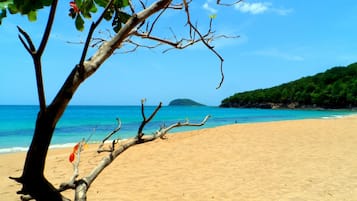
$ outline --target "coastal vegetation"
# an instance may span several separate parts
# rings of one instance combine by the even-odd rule
[[[313,76],[308,76],[294,81],[269,88],[237,93],[223,100],[222,101],[220,107],[232,107],[255,108],[329,108],[333,109],[342,108],[350,108],[357,107],[357,63],[353,63],[345,67],[341,66],[332,68],[322,73],[319,73]]]
[[[206,105],[202,104],[190,99],[174,99],[176,100],[172,100],[169,104],[169,106],[204,106]]]

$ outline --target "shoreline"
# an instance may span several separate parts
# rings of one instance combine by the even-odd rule
[[[92,185],[88,194],[88,200],[197,200],[243,200],[250,201],[283,200],[350,200],[357,195],[357,149],[357,115],[350,115],[342,118],[295,120],[227,125],[213,128],[205,128],[171,135],[167,135],[168,140],[158,140],[132,147],[126,151],[107,167]],[[20,176],[25,156],[25,151],[16,153],[0,154],[0,166],[1,172],[0,195],[4,200],[11,201],[20,200],[16,193],[21,186],[8,179],[9,176]],[[49,149],[45,175],[56,187],[72,175],[72,165],[67,161],[72,147]],[[95,153],[96,145],[91,143],[81,156],[82,162],[80,168],[80,174],[85,175],[104,157]],[[69,190],[63,194],[72,199],[72,194]]]
[[[280,122],[293,121],[308,120],[329,119],[342,118],[357,117],[357,113],[354,112],[350,114],[339,115],[327,116],[307,118],[298,119],[276,120],[265,121],[247,122],[232,122],[231,124],[219,125],[212,127],[204,127],[191,130],[177,131],[173,130],[173,132],[169,132],[168,135],[176,134],[193,131],[203,129],[210,128],[214,128],[221,127],[238,124],[250,124],[269,123]],[[29,147],[15,146],[13,147],[8,147],[0,148],[0,156],[4,154],[27,152]],[[79,142],[65,142],[67,143],[57,144],[52,144],[49,149],[55,149],[70,148],[74,146],[74,145]],[[98,144],[102,141],[101,140],[97,140],[95,141],[91,141],[87,144]],[[125,138],[121,140],[125,140],[130,138]],[[283,109],[277,109],[280,110],[285,110]],[[290,110],[292,109],[288,109],[286,110]]]

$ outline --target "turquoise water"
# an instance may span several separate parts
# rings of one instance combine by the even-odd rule
[[[140,106],[69,106],[57,126],[52,142],[52,147],[56,147],[71,146],[83,138],[87,138],[91,135],[90,142],[99,142],[103,137],[117,126],[116,117],[120,118],[122,125],[121,131],[115,135],[123,139],[134,136],[142,120],[141,111]],[[201,122],[206,115],[211,115],[211,117],[204,128],[237,123],[250,123],[301,119],[318,118],[334,118],[354,114],[357,112],[337,110],[275,110],[253,109],[220,108],[216,107],[171,107],[165,106],[158,112],[156,116],[145,128],[144,133],[152,133],[163,125],[167,125],[188,119],[192,123]],[[38,106],[0,106],[0,153],[20,151],[26,150],[30,143],[34,128],[36,117],[38,110]],[[155,108],[154,106],[146,106],[145,111],[147,118]],[[171,132],[177,132],[187,130],[200,129],[196,127],[187,127],[174,130]]]

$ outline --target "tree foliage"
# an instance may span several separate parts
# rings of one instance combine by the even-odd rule
[[[357,107],[357,63],[353,63],[346,67],[335,67],[330,69],[323,73],[319,73],[313,76],[306,77],[287,83],[275,87],[239,93],[234,94],[234,95],[223,100],[221,104],[222,107],[270,107],[274,105],[286,107],[290,104],[294,104],[294,107],[311,107],[334,108],[346,108]]]
[[[0,16],[0,25],[2,19],[6,17],[7,11],[11,14],[17,14],[26,15],[30,21],[35,21],[37,18],[37,11],[51,5],[52,0],[41,0],[37,1],[19,0],[2,0],[0,3],[0,7],[1,11]],[[69,16],[73,18],[75,22],[75,26],[77,30],[82,31],[84,30],[85,19],[91,19],[93,14],[98,12],[98,8],[105,8],[108,4],[109,0],[75,0],[70,2],[69,3]],[[123,10],[129,6],[129,0],[114,0],[112,4],[109,5],[109,7],[104,14],[104,19],[108,21],[112,21],[112,27],[115,32],[118,32],[123,24],[132,16]]]

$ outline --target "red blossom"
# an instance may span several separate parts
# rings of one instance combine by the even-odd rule
[[[70,5],[73,9],[73,10],[75,13],[79,13],[80,11],[80,10],[74,1],[72,1],[71,0]]]
[[[69,157],[69,162],[72,163],[73,162],[75,158],[75,154],[72,152]]]
[[[73,150],[69,157],[69,162],[73,163],[71,162],[73,162],[75,158],[75,154],[77,153],[80,143],[77,143],[73,148]]]

